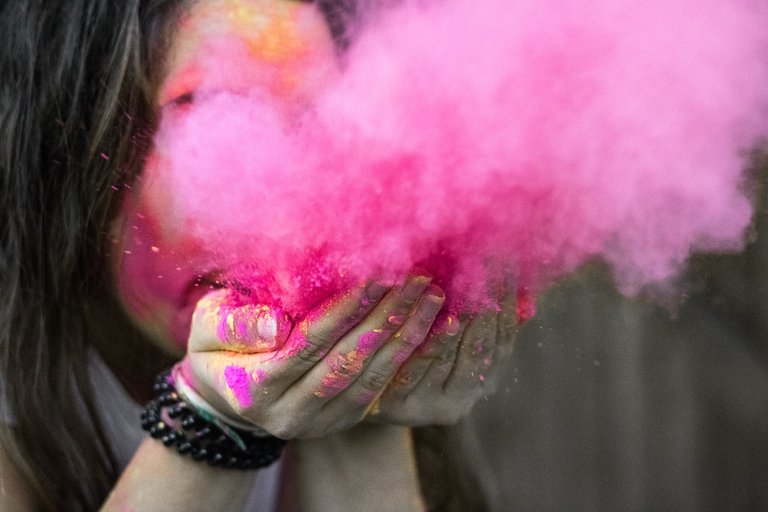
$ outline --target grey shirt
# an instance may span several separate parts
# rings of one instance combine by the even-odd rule
[[[102,406],[98,411],[110,443],[122,471],[127,465],[146,435],[141,429],[139,418],[142,407],[131,399],[113,374],[98,355],[92,354],[89,370],[94,387],[96,402]],[[275,510],[280,477],[280,464],[276,463],[268,468],[259,470],[244,511],[268,511]],[[10,425],[14,424],[13,415],[5,398],[5,389],[4,380],[0,374],[0,424]]]

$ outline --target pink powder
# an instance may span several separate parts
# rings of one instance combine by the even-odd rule
[[[253,399],[251,395],[250,384],[248,375],[242,367],[236,366],[228,366],[225,370],[224,374],[227,385],[232,392],[240,407],[245,408],[249,407],[253,404]]]
[[[685,0],[649,3],[636,0],[486,0],[447,0],[440,2],[408,2],[368,25],[351,48],[337,82],[323,88],[303,110],[287,109],[265,90],[229,92],[202,84],[191,107],[165,109],[156,149],[167,165],[155,179],[169,192],[173,229],[189,233],[206,252],[206,266],[226,269],[225,279],[251,295],[254,304],[281,304],[293,318],[299,318],[317,303],[351,285],[373,277],[396,279],[417,263],[432,272],[454,312],[496,304],[488,284],[510,277],[526,287],[517,315],[523,320],[533,314],[533,297],[541,287],[592,258],[602,258],[611,266],[621,290],[630,294],[671,281],[679,274],[691,251],[740,250],[753,210],[742,188],[746,153],[768,130],[768,5],[755,0]],[[218,82],[216,62],[242,58],[218,41],[207,54],[210,85]],[[240,374],[231,369],[233,389],[242,390]]]
[[[398,367],[402,367],[406,363],[413,353],[417,347],[407,345],[395,353],[392,360]]]
[[[522,324],[528,321],[535,315],[536,309],[536,303],[534,298],[527,287],[521,286],[517,288],[515,307],[515,311],[517,322],[518,324]]]
[[[268,376],[267,372],[266,372],[262,369],[257,369],[254,373],[254,379],[257,384],[263,384],[267,378]]]
[[[316,396],[325,398],[334,396],[350,386],[354,380],[358,377],[367,361],[369,355],[361,353],[356,350],[349,351],[351,352],[337,354],[333,357],[325,358],[329,371],[323,376],[320,387],[315,393]]]
[[[361,405],[372,404],[380,394],[380,391],[364,390],[356,396],[356,402]]]
[[[217,338],[221,341],[226,343],[228,340],[228,331],[227,320],[226,318],[222,318],[217,327]]]
[[[356,352],[362,356],[367,357],[375,352],[381,345],[384,338],[382,332],[372,331],[363,334],[359,337]]]

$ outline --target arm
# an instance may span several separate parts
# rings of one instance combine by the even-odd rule
[[[184,458],[155,440],[149,438],[144,441],[103,506],[102,511],[178,510],[188,512],[217,510],[224,511],[241,511],[255,473],[251,472],[223,471]],[[19,471],[11,462],[5,450],[0,445],[0,511],[31,512],[42,509],[23,480]]]
[[[360,309],[359,297],[353,293],[330,309],[324,309],[322,318],[300,330],[303,339],[318,340],[313,357],[303,357],[290,353],[285,359],[252,351],[248,339],[241,344],[224,343],[214,334],[221,323],[220,315],[198,314],[192,328],[191,348],[209,364],[198,366],[226,374],[226,367],[239,360],[251,368],[246,374],[249,378],[248,390],[255,402],[249,407],[236,409],[239,401],[225,381],[208,380],[208,398],[233,416],[260,416],[253,422],[274,429],[276,424],[285,437],[325,435],[360,421],[393,376],[398,365],[382,364],[405,356],[422,343],[438,308],[433,308],[427,319],[415,314],[403,324],[387,325],[393,308],[411,309],[428,286],[422,279],[414,297],[401,302],[399,290],[371,311],[373,304]],[[325,509],[356,510],[362,504],[382,507],[376,510],[423,510],[413,455],[409,430],[401,427],[367,424],[323,439],[295,440],[289,444],[288,462],[290,494],[283,493],[283,504],[301,510]],[[183,458],[154,440],[146,440],[107,501],[105,510],[142,509],[160,507],[167,509],[236,509],[241,507],[251,483],[252,474],[223,471]],[[458,408],[457,395],[438,386],[439,392],[425,384],[424,396],[411,390],[398,393],[399,400],[412,393],[413,402],[406,408],[398,401],[382,400],[382,420],[410,423],[413,419],[392,414],[392,410],[421,410],[417,423],[439,421],[441,415],[417,405],[432,402],[437,398],[452,405],[447,409],[454,417]],[[455,333],[446,340],[440,340],[438,352],[459,353],[457,364],[463,378],[488,364],[479,360],[475,344],[460,347],[459,339],[488,340],[486,322],[478,322],[460,336]],[[346,367],[340,375],[338,366],[324,364],[339,346],[360,350],[359,329],[353,326],[366,325],[362,332],[401,332],[387,343],[377,342],[379,349],[361,358],[368,363]],[[341,380],[341,388],[326,386],[328,372]],[[469,388],[473,403],[479,394],[475,377],[475,385],[458,385],[460,389]],[[411,361],[415,364],[436,357],[430,350]],[[370,381],[365,378],[367,365],[377,369]],[[431,372],[424,368],[425,380],[431,381]],[[204,300],[199,307],[202,312],[208,309]],[[438,373],[444,378],[444,366],[440,365]],[[380,327],[367,325],[373,318]],[[334,334],[337,325],[347,325]],[[215,389],[211,383],[227,386]]]
[[[247,321],[244,328],[222,334],[221,325],[238,325],[242,314],[249,318],[263,310],[246,305],[230,307],[226,290],[214,292],[199,302],[192,323],[189,350],[183,369],[212,403],[232,417],[241,416],[287,438],[323,435],[351,426],[363,417],[372,399],[379,395],[398,367],[390,362],[397,353],[406,358],[425,337],[443,298],[418,300],[428,288],[428,278],[416,277],[392,291],[382,286],[372,297],[370,287],[345,294],[341,300],[323,306],[319,314],[293,328],[292,337],[279,345],[285,352],[263,352],[270,344],[259,321]],[[418,503],[418,487],[407,429],[384,426],[363,429],[361,434],[331,436],[328,442],[320,441],[296,441],[298,454],[308,453],[300,466],[303,476],[291,482],[303,498],[313,503],[322,489],[361,489],[347,509],[352,510],[377,498],[383,484],[386,489],[397,487],[397,495],[410,496],[409,502]],[[252,484],[253,472],[228,471],[210,467],[180,455],[149,438],[141,446],[108,499],[103,510],[240,510]],[[425,301],[434,302],[427,317],[417,316],[410,321],[408,313]],[[307,476],[309,472],[324,474],[321,482]],[[318,470],[318,464],[332,460],[336,463]],[[393,323],[389,320],[393,315],[404,320]],[[210,378],[200,380],[200,373]]]
[[[102,508],[104,512],[143,510],[182,510],[187,512],[216,510],[223,511],[233,511],[242,510],[255,476],[255,472],[226,471],[203,464],[182,456],[153,439],[147,437],[141,445]]]
[[[419,512],[424,510],[413,453],[410,428],[386,425],[362,424],[348,431],[320,439],[310,439],[297,441],[291,444],[286,457],[286,473],[281,494],[280,509],[289,512],[320,512],[330,510],[341,512],[355,512],[362,509],[373,512]]]

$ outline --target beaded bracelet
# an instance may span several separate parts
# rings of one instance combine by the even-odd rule
[[[227,433],[237,441],[238,437],[232,429],[246,431],[257,437],[272,437],[271,434],[257,426],[225,415],[219,411],[200,395],[188,384],[181,371],[181,365],[177,364],[171,370],[171,380],[180,399],[186,403],[187,407],[193,410],[204,419],[214,424]]]
[[[156,376],[153,388],[157,396],[145,406],[141,416],[141,426],[152,437],[159,440],[166,446],[175,448],[179,454],[191,456],[193,460],[204,461],[213,466],[236,469],[256,469],[268,466],[279,458],[285,441],[273,436],[266,437],[208,420],[185,402],[176,391],[170,369]],[[177,429],[164,419],[163,410],[169,419],[178,424]]]

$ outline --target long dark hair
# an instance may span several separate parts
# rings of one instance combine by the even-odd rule
[[[39,510],[96,510],[118,478],[118,466],[99,422],[88,373],[88,349],[97,337],[87,305],[112,298],[109,270],[110,224],[120,206],[121,198],[140,171],[156,125],[155,95],[162,76],[164,54],[169,45],[170,24],[179,12],[181,0],[4,0],[0,5],[0,209],[6,216],[0,228],[0,374],[5,386],[4,398],[13,416],[13,429],[0,429],[0,442],[32,493]],[[318,0],[340,52],[349,45],[349,28],[361,4],[374,4],[374,0]],[[436,438],[441,429],[430,429],[417,438],[422,476],[438,474],[424,467],[444,467],[450,448]],[[468,502],[479,511],[478,495],[434,507],[441,510],[465,510]],[[440,486],[448,494],[475,494],[456,491],[463,486]],[[98,308],[100,316],[112,314],[113,304]],[[445,481],[467,480],[440,473]]]
[[[166,43],[167,23],[175,9],[175,2],[164,0],[71,0],[56,2],[45,0],[8,0],[0,5],[0,209],[5,215],[0,232],[0,376],[6,384],[5,398],[13,415],[13,431],[4,428],[3,446],[29,487],[42,510],[96,509],[116,479],[116,464],[96,416],[87,371],[88,324],[83,306],[108,287],[109,223],[119,201],[120,190],[133,179],[150,144],[155,117],[154,96],[159,75],[158,62]]]
[[[4,398],[13,416],[13,429],[1,429],[0,442],[32,492],[38,508],[52,510],[96,509],[116,480],[118,468],[99,421],[87,372],[88,348],[94,342],[93,319],[86,313],[87,304],[110,299],[109,252],[110,223],[120,206],[120,200],[141,169],[156,123],[155,95],[163,70],[163,56],[169,44],[170,24],[179,11],[181,0],[13,0],[0,3],[0,207],[6,218],[0,228],[0,373],[5,386]],[[355,1],[319,0],[340,50],[345,48],[344,25],[354,14]],[[109,314],[110,307],[101,307],[98,314]]]

